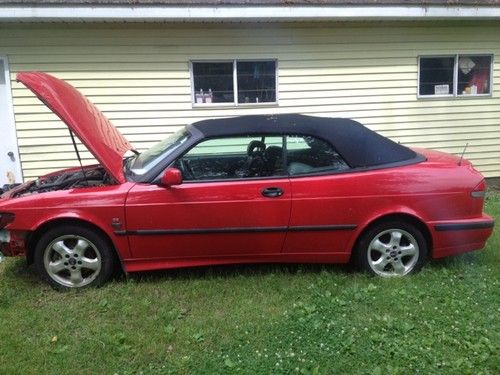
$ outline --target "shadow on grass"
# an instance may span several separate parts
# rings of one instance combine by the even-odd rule
[[[474,265],[478,263],[478,254],[475,252],[469,252],[471,253],[466,253],[458,255],[450,256],[444,258],[434,259],[429,262],[426,267],[435,270],[441,270],[445,268],[450,268],[459,266],[465,266]]]
[[[334,274],[340,276],[359,275],[368,276],[368,273],[359,271],[357,268],[350,264],[303,264],[281,263],[260,263],[256,264],[246,264],[224,265],[194,267],[131,273],[127,279],[139,282],[153,282],[161,280],[196,280],[202,279],[206,280],[213,279],[247,277],[257,277],[276,274],[282,275],[307,274],[312,275],[324,272]],[[424,268],[438,271],[448,269],[478,265],[481,261],[481,255],[476,252],[472,252],[438,259],[431,259]]]
[[[226,279],[242,277],[258,277],[275,274],[284,275],[290,275],[301,274],[310,275],[319,274],[323,272],[342,275],[352,274],[356,272],[352,266],[348,264],[280,264],[257,263],[259,264],[245,264],[204,266],[129,273],[127,277],[122,273],[113,278],[119,283],[127,279],[137,282],[156,282],[164,280],[197,280]],[[20,258],[18,259],[10,259],[1,265],[4,269],[2,273],[5,281],[9,283],[21,283],[28,287],[40,285],[41,281],[33,265],[27,266],[25,259]]]
[[[142,272],[135,272],[128,275],[128,279],[140,282],[153,282],[163,280],[198,280],[225,279],[243,277],[258,277],[276,274],[283,275],[306,274],[312,275],[324,272],[348,275],[347,274],[354,273],[353,267],[347,264],[264,264],[254,264],[221,265],[211,266],[194,267]]]
[[[323,273],[327,273],[338,276],[346,276],[360,274],[356,268],[349,264],[300,264],[278,263],[260,263],[256,264],[238,264],[192,267],[130,273],[126,276],[122,273],[113,278],[118,283],[128,280],[140,283],[151,283],[172,280],[204,280],[260,277],[270,275],[313,275]],[[2,273],[7,283],[20,282],[26,287],[34,287],[41,283],[34,266],[27,266],[25,259],[10,259],[3,264],[4,269]],[[429,270],[438,271],[460,267],[477,265],[480,261],[478,253],[466,253],[460,255],[431,260],[425,268]]]
[[[30,286],[41,283],[34,266],[27,266],[26,260],[23,258],[14,258],[12,259],[5,260],[2,263],[2,267],[4,267],[3,274],[5,280],[18,280]]]

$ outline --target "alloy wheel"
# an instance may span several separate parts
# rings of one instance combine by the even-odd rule
[[[402,276],[411,272],[418,262],[420,248],[418,243],[414,236],[405,230],[399,229],[388,229],[377,234],[369,244],[367,254],[368,260],[368,264],[373,271],[377,274],[385,277],[398,276]]]
[[[75,235],[65,235],[56,238],[45,248],[44,257],[44,266],[50,278],[58,283],[67,287],[74,288],[82,287],[87,285],[94,281],[101,271],[102,263],[102,258],[100,253],[96,246],[90,241],[83,237]]]

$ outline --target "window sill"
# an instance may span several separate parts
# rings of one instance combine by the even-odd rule
[[[231,103],[192,103],[192,109],[227,109],[246,108],[250,108],[273,107],[278,107],[280,103],[276,102],[266,102],[262,103],[243,103],[239,104]]]
[[[493,96],[491,92],[487,94],[474,94],[476,95],[471,94],[451,95],[429,95],[421,96],[417,95],[417,99],[420,100],[437,100],[450,99],[457,100],[466,99],[464,100],[470,99],[485,98],[489,98]]]
[[[486,97],[492,97],[492,93],[489,93],[485,94],[462,94],[455,96],[458,98],[469,98]]]

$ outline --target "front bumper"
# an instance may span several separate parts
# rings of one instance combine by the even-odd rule
[[[6,229],[2,229],[0,232],[0,252],[5,256],[11,256],[26,255],[26,242],[25,240],[26,236],[26,232],[16,231],[10,231]]]
[[[429,223],[433,238],[433,247],[432,258],[438,258],[470,251],[482,249],[485,245],[487,240],[492,234],[494,226],[494,219],[484,213],[481,218]]]

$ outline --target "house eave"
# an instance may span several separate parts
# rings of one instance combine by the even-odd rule
[[[34,7],[12,6],[0,6],[0,22],[274,22],[313,21],[377,21],[386,20],[390,21],[407,20],[491,20],[500,19],[500,7],[492,6],[471,7],[460,6],[347,6],[342,6],[167,6],[38,6]]]

